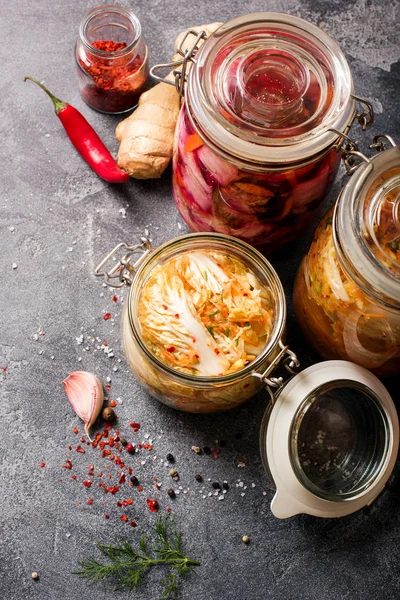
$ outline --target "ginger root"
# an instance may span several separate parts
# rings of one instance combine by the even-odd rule
[[[117,159],[119,166],[128,172],[130,176],[139,179],[160,178],[172,158],[174,134],[181,104],[181,98],[173,85],[160,83],[141,95],[139,101],[137,109],[127,118],[117,125],[116,132],[116,137],[120,144]],[[222,23],[213,23],[206,25],[190,28],[199,32],[203,29],[210,36]],[[175,41],[175,52],[179,44],[185,32],[181,32]],[[189,38],[183,49],[188,48],[194,38]],[[181,55],[175,54],[173,60],[179,60]],[[174,79],[171,71],[168,77],[171,81]]]

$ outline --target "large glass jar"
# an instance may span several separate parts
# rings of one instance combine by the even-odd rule
[[[197,51],[187,78],[185,97],[176,133],[173,163],[173,191],[178,208],[191,231],[216,231],[238,237],[266,252],[273,251],[297,237],[313,220],[315,211],[335,178],[339,164],[338,135],[347,132],[356,117],[362,117],[364,126],[373,116],[356,115],[352,76],[347,61],[337,44],[318,27],[294,16],[277,13],[256,13],[237,18],[223,25],[207,39]]]
[[[79,37],[76,45],[75,52],[79,90],[84,101],[92,108],[104,113],[123,113],[132,109],[136,106],[140,95],[146,87],[148,75],[148,52],[146,44],[141,32],[141,26],[139,21],[133,13],[124,7],[107,4],[91,9],[81,23],[79,29]]]
[[[294,290],[294,304],[298,321],[309,341],[324,358],[339,358],[348,359],[371,370],[380,376],[400,374],[400,149],[395,146],[369,159],[360,166],[344,188],[335,207],[322,220],[316,232],[308,253],[303,260],[297,275]]]
[[[276,273],[270,264],[260,253],[241,241],[220,234],[189,234],[172,240],[153,251],[147,246],[146,259],[140,259],[140,268],[136,265],[130,287],[129,296],[124,306],[121,325],[124,351],[132,372],[153,397],[172,407],[187,412],[208,413],[234,408],[247,400],[262,388],[263,381],[253,373],[262,373],[282,349],[286,315],[286,304],[282,286]],[[246,297],[256,288],[255,295],[260,295],[258,285],[267,289],[272,317],[272,325],[263,347],[258,349],[257,355],[246,361],[221,375],[225,368],[225,364],[218,365],[218,361],[228,355],[229,345],[239,360],[243,356],[240,338],[235,338],[232,326],[225,322],[221,330],[221,304],[229,305],[228,293],[233,294],[228,277],[224,282],[219,293],[219,283],[213,278],[220,276],[213,268],[206,253],[214,252],[229,261],[236,259],[246,266],[248,279]],[[209,322],[189,321],[188,312],[194,313],[192,299],[174,297],[182,285],[175,276],[171,277],[171,285],[165,285],[155,299],[157,304],[152,312],[143,316],[142,298],[147,302],[144,292],[147,283],[154,274],[175,259],[196,252],[194,268],[198,269],[201,281],[197,285],[200,294],[202,285],[207,296],[204,302]],[[239,327],[241,338],[254,336],[251,324],[253,315],[237,313],[235,320]],[[153,332],[165,328],[159,347],[164,353],[154,352],[152,341],[145,326],[151,319]],[[187,362],[174,360],[182,346],[184,353],[189,344],[188,353],[193,349],[197,358],[189,368],[183,368]],[[211,363],[211,369],[198,367],[203,360],[206,366]],[[225,299],[220,297],[225,289]],[[221,343],[225,349],[220,354]],[[201,297],[197,304],[203,304]],[[180,329],[180,322],[186,331]]]

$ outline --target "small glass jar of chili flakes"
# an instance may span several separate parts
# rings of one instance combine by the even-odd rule
[[[79,90],[84,101],[92,108],[104,113],[123,113],[132,109],[136,106],[140,95],[146,86],[148,77],[148,50],[144,39],[141,34],[141,26],[139,21],[133,13],[124,7],[107,4],[91,9],[82,21],[79,28],[79,36],[76,46],[76,58]]]

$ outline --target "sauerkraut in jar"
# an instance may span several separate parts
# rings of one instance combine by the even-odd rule
[[[237,371],[253,360],[264,348],[271,333],[274,315],[270,290],[261,284],[249,267],[237,259],[214,251],[189,251],[155,268],[142,291],[139,303],[139,319],[143,341],[154,355],[162,362],[178,371],[194,375],[212,376],[223,375]]]
[[[319,225],[308,253],[303,260],[296,278],[294,293],[294,303],[298,321],[308,339],[324,358],[339,358],[348,359],[365,367],[382,376],[400,374],[400,150],[396,147],[380,154],[358,169],[343,191],[335,211],[331,210]]]
[[[216,231],[238,237],[267,252],[273,251],[300,235],[315,217],[315,210],[329,189],[338,169],[340,157],[337,145],[339,133],[348,131],[356,115],[352,78],[346,59],[337,45],[319,28],[301,19],[277,13],[257,13],[232,20],[218,29],[197,51],[195,63],[190,70],[175,140],[173,167],[173,190],[177,205],[185,221],[192,231]]]
[[[122,322],[124,351],[133,373],[152,395],[167,405],[189,412],[212,412],[230,409],[244,402],[262,388],[264,382],[253,373],[262,373],[280,351],[279,343],[284,335],[286,310],[283,290],[278,277],[264,257],[248,245],[227,236],[215,234],[190,234],[171,241],[155,251],[135,275],[128,300],[125,304]]]

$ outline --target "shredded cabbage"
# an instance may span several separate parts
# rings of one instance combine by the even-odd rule
[[[239,370],[261,353],[269,338],[272,328],[274,315],[272,298],[270,291],[243,262],[231,256],[215,251],[196,250],[184,253],[156,267],[143,288],[139,302],[138,313],[143,341],[154,355],[163,363],[179,371],[201,376],[218,376]]]

